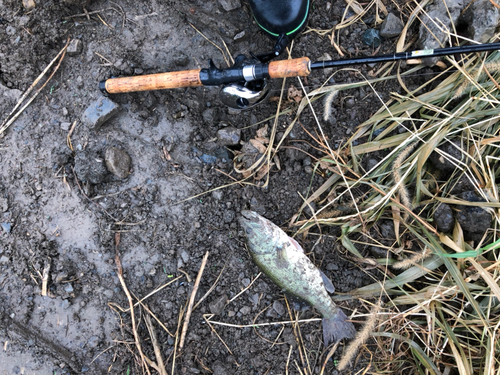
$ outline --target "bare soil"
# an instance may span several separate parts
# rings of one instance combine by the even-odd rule
[[[310,189],[323,183],[323,176],[311,174],[311,156],[320,156],[306,130],[315,135],[316,127],[311,110],[306,110],[278,153],[280,168],[272,168],[268,188],[236,185],[185,200],[242,177],[234,172],[230,149],[213,164],[205,163],[199,155],[225,148],[217,143],[217,130],[228,124],[242,129],[242,141],[249,141],[263,125],[271,126],[277,103],[269,100],[252,110],[236,113],[219,104],[216,88],[208,87],[114,95],[111,99],[121,106],[120,113],[98,129],[90,129],[79,121],[85,109],[101,95],[97,82],[111,77],[208,67],[208,58],[225,67],[221,52],[211,42],[225,50],[223,39],[231,55],[268,52],[273,46],[253,22],[246,5],[227,13],[217,1],[97,0],[83,8],[77,0],[73,6],[58,0],[40,0],[30,12],[17,0],[0,0],[0,112],[4,119],[18,99],[70,38],[82,40],[83,52],[66,57],[47,87],[0,139],[0,343],[0,374],[142,374],[127,311],[128,302],[119,281],[115,259],[115,234],[120,233],[119,251],[127,287],[140,299],[160,286],[181,277],[143,302],[173,335],[177,331],[179,314],[188,300],[204,254],[210,253],[197,295],[197,302],[217,282],[215,289],[193,310],[183,351],[174,358],[175,338],[154,322],[159,345],[168,371],[183,374],[272,374],[297,373],[304,365],[317,373],[324,358],[320,322],[300,324],[300,346],[291,324],[279,324],[248,328],[248,324],[290,321],[283,292],[262,275],[247,290],[233,300],[260,273],[247,253],[237,220],[240,210],[253,209],[285,229]],[[312,231],[307,238],[298,238],[315,263],[331,278],[340,294],[369,283],[377,274],[352,261],[331,227]],[[333,146],[345,141],[358,125],[378,109],[381,99],[364,89],[345,91],[335,100],[332,120],[322,123]],[[106,147],[116,146],[126,151],[132,159],[132,173],[124,180],[108,176],[101,184],[89,185],[75,179],[75,154],[86,149],[90,158],[103,160]],[[339,59],[328,38],[309,33],[296,38],[291,56],[319,60],[327,53]],[[374,19],[371,12],[366,19],[340,32],[340,44],[350,56],[370,55],[376,51],[362,44],[362,34]],[[309,26],[323,30],[342,20],[344,2],[314,1]],[[135,314],[145,356],[155,357],[144,319],[145,310],[137,306]],[[336,83],[355,82],[379,67],[360,66],[359,71],[345,70],[333,76]],[[305,82],[307,91],[316,88],[328,78],[326,72],[314,72]],[[377,88],[382,100],[387,100],[391,91],[403,91],[395,82]],[[293,113],[280,117],[278,138],[293,118]],[[324,372],[331,374],[343,348],[342,343]],[[48,266],[48,296],[41,296],[42,276]],[[299,314],[301,320],[320,317],[312,308]],[[378,54],[394,50],[393,40],[385,40]],[[210,319],[232,326],[206,324],[204,314],[218,313]],[[71,137],[72,152],[67,143],[68,127],[77,122]],[[274,81],[271,96],[278,96],[282,81]],[[348,315],[356,305],[342,302],[341,306]],[[296,79],[289,79],[285,87],[300,86]],[[285,108],[295,108],[297,103],[285,101]],[[232,39],[245,30],[243,41]],[[322,103],[314,104],[321,115]],[[410,88],[418,82],[407,81]]]

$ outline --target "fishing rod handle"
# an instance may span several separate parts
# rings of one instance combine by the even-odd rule
[[[200,78],[200,69],[182,71],[162,73],[139,76],[116,78],[109,79],[100,82],[99,87],[101,90],[111,94],[162,89],[169,89],[187,87],[194,87],[203,85]]]
[[[307,76],[311,73],[310,64],[310,59],[306,57],[300,58],[275,61],[269,63],[268,70],[269,78],[283,78],[288,77]]]

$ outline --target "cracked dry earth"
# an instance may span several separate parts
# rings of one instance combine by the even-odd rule
[[[218,1],[78,1],[40,0],[29,12],[19,0],[0,0],[0,110],[4,119],[19,98],[71,37],[82,44],[66,55],[54,77],[0,139],[0,374],[142,374],[132,331],[127,299],[120,283],[115,262],[115,234],[120,233],[119,251],[126,285],[137,298],[145,297],[158,287],[175,280],[143,301],[165,328],[152,321],[168,372],[175,368],[175,374],[283,374],[306,365],[318,372],[323,347],[319,322],[301,324],[302,343],[299,347],[291,324],[278,324],[249,328],[249,323],[290,321],[283,293],[260,273],[249,257],[237,219],[241,209],[253,209],[282,227],[297,212],[310,186],[317,187],[325,180],[319,174],[313,175],[310,155],[319,156],[307,132],[316,132],[312,113],[306,110],[278,153],[280,167],[271,169],[268,188],[237,184],[187,199],[242,178],[233,170],[232,153],[242,145],[224,146],[216,134],[229,125],[240,129],[241,141],[248,141],[266,124],[270,129],[277,104],[272,100],[245,112],[232,112],[218,102],[216,88],[194,88],[114,95],[111,99],[119,108],[112,118],[93,128],[81,121],[84,111],[102,96],[96,84],[105,78],[205,67],[209,58],[225,67],[222,53],[212,42],[231,54],[268,51],[273,45],[257,28],[244,4],[227,12]],[[336,232],[326,227],[321,237],[314,233],[299,239],[313,261],[331,278],[339,293],[370,283],[371,278],[346,257],[346,252],[336,240]],[[324,127],[334,145],[345,140],[355,127],[378,108],[379,100],[361,89],[347,91],[334,103],[333,117]],[[196,302],[217,284],[192,313],[184,347],[173,363],[179,314],[189,298],[205,252],[210,252],[197,295]],[[318,60],[326,54],[339,58],[328,40],[310,32],[296,39],[291,56]],[[309,26],[327,29],[340,20],[345,4],[314,1]],[[353,56],[374,53],[360,42],[367,25],[356,23],[340,34],[340,42]],[[104,167],[106,151],[112,146],[125,152],[132,162],[123,179],[112,174]],[[137,329],[145,356],[156,358],[145,321],[145,308],[135,307]],[[320,86],[328,76],[318,71],[305,82],[307,90]],[[278,140],[293,118],[293,111],[278,119]],[[347,71],[334,76],[337,83],[356,81],[357,74]],[[319,318],[313,309],[300,313],[300,319]],[[275,81],[270,97],[278,97],[282,82]],[[209,326],[203,315],[214,314],[211,320],[229,324]],[[384,98],[399,87],[388,85],[379,94]],[[393,50],[392,42],[387,40],[380,52]],[[294,100],[285,100],[284,107],[295,109]],[[341,305],[348,314],[354,307],[347,302]],[[292,85],[300,87],[296,80],[287,80],[286,91]],[[327,364],[327,373],[334,371],[333,359]],[[341,356],[342,344],[333,358]],[[365,74],[371,67],[359,67]]]

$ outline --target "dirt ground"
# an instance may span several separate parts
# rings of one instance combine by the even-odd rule
[[[316,132],[312,111],[306,110],[279,152],[280,168],[272,168],[268,188],[235,185],[188,200],[184,200],[242,177],[234,171],[231,153],[217,142],[217,131],[228,124],[242,129],[242,141],[251,139],[276,111],[276,101],[267,101],[254,109],[238,113],[229,110],[218,101],[216,88],[208,87],[114,95],[111,99],[122,107],[117,115],[96,130],[80,122],[84,110],[101,95],[97,82],[111,77],[208,67],[209,58],[224,67],[224,57],[212,42],[224,49],[223,38],[231,55],[268,52],[273,45],[258,29],[245,5],[226,13],[218,1],[96,0],[86,6],[87,16],[78,0],[73,5],[57,0],[38,0],[34,9],[26,12],[20,0],[0,0],[0,112],[5,119],[17,100],[71,37],[81,40],[82,52],[66,57],[47,87],[0,139],[0,365],[0,374],[142,374],[127,311],[128,301],[119,281],[115,259],[115,233],[120,233],[119,250],[127,286],[140,299],[160,286],[175,281],[143,301],[171,334],[154,322],[155,329],[167,368],[178,374],[270,374],[299,373],[298,367],[308,366],[318,374],[323,346],[319,321],[301,324],[302,345],[298,345],[291,324],[278,324],[249,328],[253,322],[270,323],[290,320],[283,293],[263,275],[255,280],[259,271],[250,258],[237,219],[241,209],[253,209],[284,228],[299,208],[310,187],[318,187],[324,179],[319,175],[312,176],[311,156],[319,156],[308,133]],[[337,240],[338,232],[326,227],[320,237],[315,230],[306,238],[298,238],[315,263],[332,279],[338,293],[347,292],[374,280],[364,266],[354,263]],[[333,146],[347,139],[355,127],[378,109],[381,100],[364,88],[344,92],[335,100],[332,119],[324,127]],[[106,147],[115,146],[127,152],[133,161],[130,175],[122,180],[108,175],[99,184],[89,185],[75,179],[75,155],[79,153],[90,163],[102,163]],[[197,295],[197,301],[216,285],[191,316],[184,348],[173,364],[179,313],[188,300],[205,252],[210,253]],[[295,40],[292,56],[320,60],[326,52],[333,58],[340,58],[328,39],[309,32]],[[373,49],[362,44],[362,34],[374,19],[371,12],[365,19],[340,32],[340,44],[351,57],[373,54]],[[319,0],[312,4],[309,26],[325,30],[340,21],[346,4]],[[155,359],[144,317],[144,308],[137,307],[135,313],[144,354]],[[307,91],[319,87],[327,77],[326,72],[313,72],[306,82]],[[330,82],[343,83],[362,79],[361,73],[342,71]],[[388,99],[391,91],[402,91],[395,82],[378,87],[382,100]],[[279,118],[278,139],[293,117],[293,112]],[[335,373],[334,364],[344,348],[342,343],[328,364],[325,373]],[[48,296],[41,296],[44,269],[48,269]],[[384,40],[379,53],[394,51],[394,40]],[[300,319],[320,317],[313,309],[300,313]],[[273,81],[271,96],[278,96],[282,80]],[[68,126],[77,121],[71,136],[72,152],[67,143]],[[210,326],[205,320],[206,314],[215,314],[210,320],[229,324]],[[351,303],[340,304],[348,315],[356,307]],[[375,67],[361,66],[358,70],[366,76]],[[215,163],[207,163],[204,154],[217,155]],[[301,87],[296,79],[289,79],[286,87]],[[233,37],[244,30],[246,36],[235,41]],[[295,102],[284,102],[285,108],[295,108]],[[387,4],[389,10],[397,11],[393,3]],[[323,104],[314,105],[321,114]]]

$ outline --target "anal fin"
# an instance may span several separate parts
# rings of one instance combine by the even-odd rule
[[[335,288],[333,284],[329,278],[320,270],[319,269],[322,279],[323,283],[327,292],[331,294],[335,292]]]

